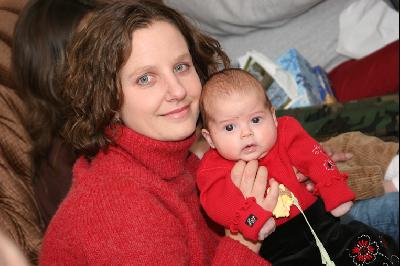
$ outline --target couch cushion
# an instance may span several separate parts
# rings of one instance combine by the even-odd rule
[[[292,18],[307,11],[308,9],[325,0],[217,0],[163,0],[166,4],[180,11],[190,17],[200,22],[202,29],[212,34],[220,35],[243,34],[260,28],[275,27],[283,24]]]
[[[11,71],[10,73],[11,63],[11,48],[6,42],[1,39],[0,40],[0,84],[2,84],[9,87],[13,87],[14,83],[12,82]]]
[[[0,18],[1,16],[0,25],[0,39],[1,39],[10,45],[11,45],[13,34],[14,29],[17,19],[18,19],[18,15],[12,12],[5,10],[0,9]]]
[[[19,13],[26,4],[29,1],[27,0],[0,0],[0,8],[2,9],[11,11],[15,13]]]

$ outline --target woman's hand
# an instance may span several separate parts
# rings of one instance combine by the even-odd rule
[[[321,145],[321,146],[325,153],[335,162],[342,162],[350,160],[353,156],[353,154],[340,151],[341,152],[335,151],[332,147],[322,144]]]
[[[269,184],[271,189],[265,197],[268,179],[267,181],[268,172],[266,167],[258,167],[258,161],[251,161],[247,163],[243,161],[240,161],[236,163],[231,172],[231,177],[233,182],[240,190],[243,194],[245,198],[254,197],[259,205],[266,210],[272,212],[276,205],[278,199],[279,193],[278,183],[274,179],[270,179]],[[260,242],[254,242],[246,239],[239,233],[234,235],[228,230],[226,230],[226,235],[238,241],[250,249],[257,253],[261,246]],[[260,233],[264,236],[262,239],[267,235],[271,233],[275,230],[275,222],[268,220]]]
[[[385,193],[398,192],[398,191],[392,180],[384,180],[383,183],[383,185]]]
[[[236,163],[231,172],[231,177],[234,184],[240,189],[243,194],[245,198],[254,197],[259,205],[264,209],[268,211],[272,212],[276,205],[279,194],[278,184],[273,178],[269,182],[271,189],[267,196],[265,196],[267,186],[268,178],[267,180],[268,173],[267,168],[263,166],[258,167],[258,161],[251,161],[247,163],[240,161]]]

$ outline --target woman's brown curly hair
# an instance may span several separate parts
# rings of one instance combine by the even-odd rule
[[[67,110],[67,121],[64,132],[66,139],[73,145],[77,152],[88,158],[92,157],[101,149],[106,149],[113,140],[104,133],[112,124],[116,113],[120,110],[123,96],[119,76],[119,72],[131,54],[132,33],[137,30],[148,27],[155,21],[166,21],[177,27],[184,37],[187,43],[196,69],[202,83],[222,66],[226,68],[229,64],[229,58],[222,50],[218,41],[203,34],[194,27],[180,14],[167,6],[151,1],[119,1],[111,4],[93,14],[88,23],[87,27],[77,34],[68,52],[66,68],[64,79],[65,87],[65,97],[69,104],[69,110]]]

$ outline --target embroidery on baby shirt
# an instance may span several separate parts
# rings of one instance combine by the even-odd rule
[[[329,171],[333,171],[335,168],[335,163],[330,159],[329,159],[325,161],[324,164],[325,168]]]
[[[318,155],[322,153],[323,153],[323,151],[320,145],[314,145],[314,150],[313,148],[312,152],[314,155]]]

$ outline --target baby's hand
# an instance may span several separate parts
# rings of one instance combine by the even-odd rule
[[[348,212],[349,212],[352,206],[353,206],[353,202],[351,201],[344,203],[340,205],[336,208],[331,211],[331,214],[336,217],[340,217],[344,215]]]
[[[265,239],[267,237],[272,233],[275,231],[276,226],[274,218],[270,217],[267,221],[263,226],[260,231],[258,235],[258,240],[261,241]]]

